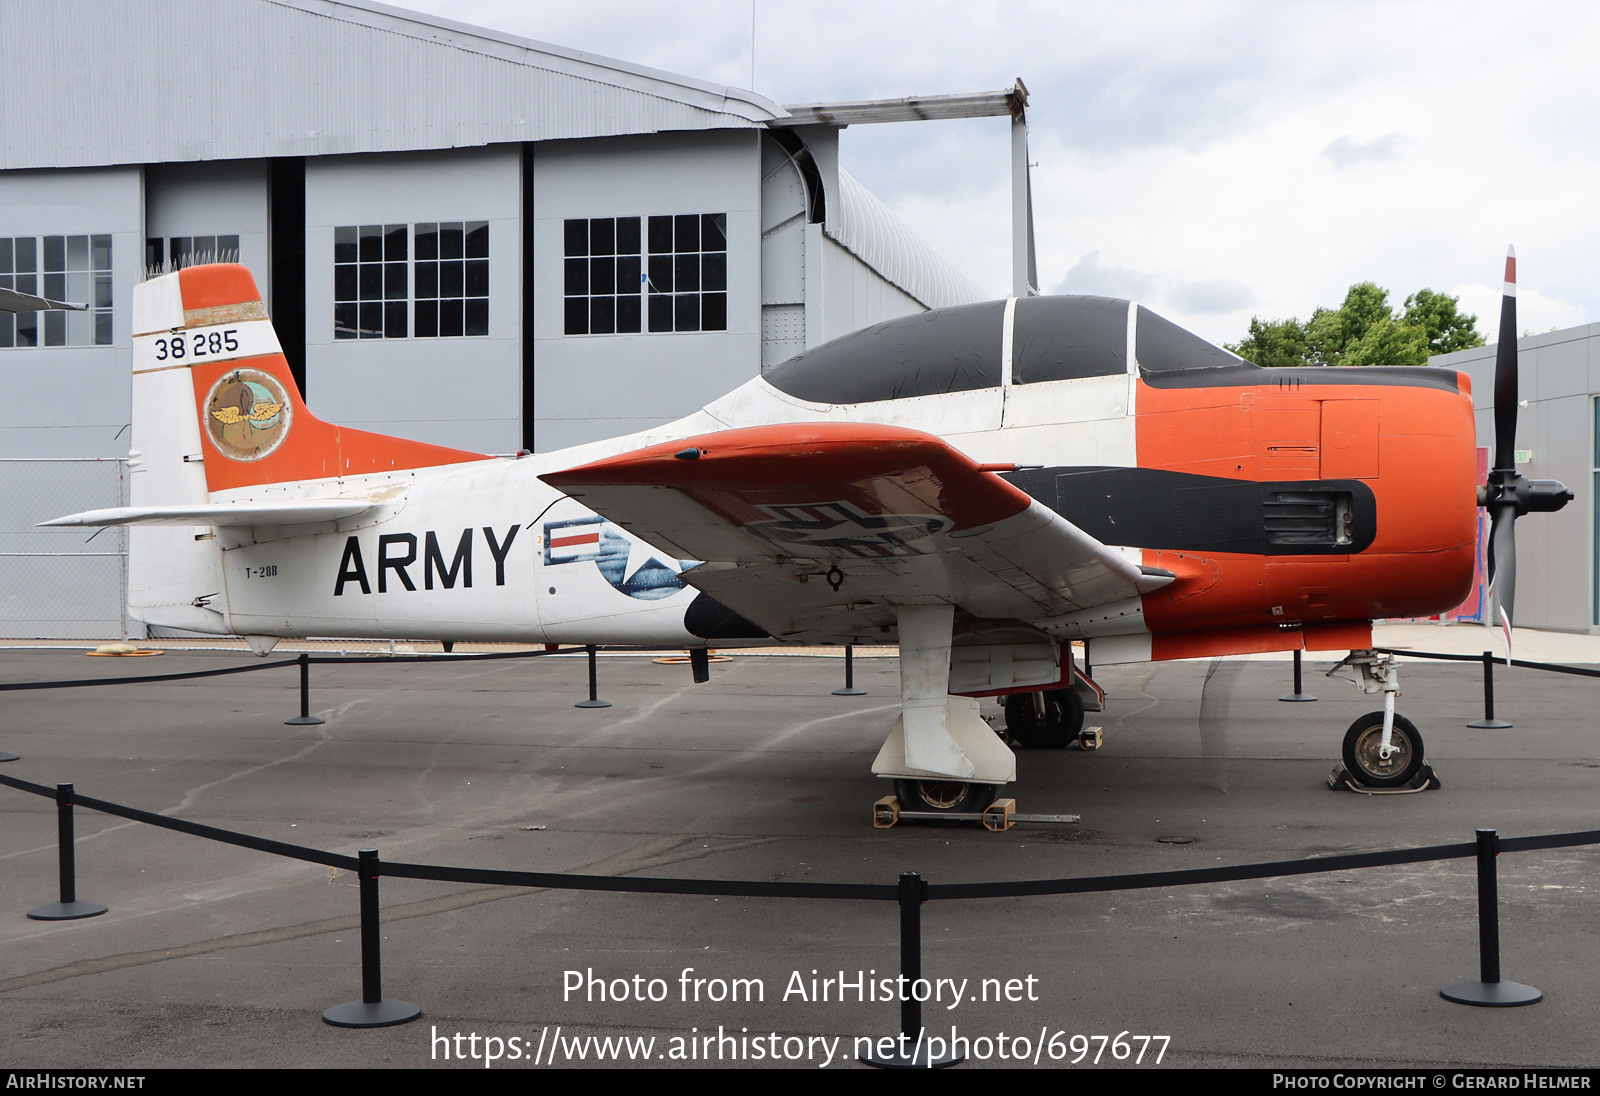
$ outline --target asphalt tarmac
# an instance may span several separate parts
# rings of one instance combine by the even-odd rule
[[[838,657],[736,655],[696,686],[687,668],[628,655],[600,659],[601,709],[575,709],[587,686],[582,658],[312,667],[311,709],[325,725],[285,727],[299,707],[293,668],[189,681],[5,694],[0,748],[22,755],[0,773],[155,812],[347,855],[373,847],[387,860],[469,867],[636,876],[889,884],[910,870],[937,884],[1158,872],[1464,842],[1483,826],[1510,838],[1597,828],[1599,680],[1499,668],[1496,711],[1513,730],[1467,729],[1483,713],[1478,665],[1409,662],[1399,708],[1419,726],[1442,789],[1376,798],[1327,788],[1346,725],[1381,704],[1306,663],[1313,704],[1290,704],[1287,662],[1243,663],[1217,731],[1199,734],[1204,662],[1102,669],[1104,749],[1021,752],[1013,794],[1024,812],[1082,814],[1080,825],[870,827],[871,803],[890,789],[869,766],[896,713],[897,661],[857,659],[858,698],[830,696],[843,677]],[[49,800],[0,787],[0,1061],[11,1067],[128,1069],[189,1066],[491,1068],[708,1065],[857,1068],[858,1042],[894,1035],[900,1012],[882,982],[898,973],[898,916],[894,903],[557,891],[383,879],[382,991],[423,1010],[412,1024],[360,1031],[325,1025],[322,1010],[361,997],[357,883],[352,874],[77,810],[77,896],[111,908],[86,921],[38,922],[23,914],[57,897],[56,810]],[[964,1042],[969,1068],[1004,1066],[1225,1067],[1596,1066],[1600,984],[1595,847],[1500,856],[1501,975],[1546,994],[1529,1008],[1477,1009],[1442,1000],[1438,989],[1479,975],[1474,864],[1470,859],[1263,880],[1051,897],[933,901],[922,908],[927,1035]],[[144,659],[85,659],[81,650],[0,651],[0,682],[131,676],[245,664],[253,655],[200,650]]]

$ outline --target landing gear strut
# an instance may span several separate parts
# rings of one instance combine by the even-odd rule
[[[1362,716],[1351,725],[1345,736],[1342,749],[1344,765],[1353,781],[1370,788],[1397,788],[1413,783],[1424,765],[1424,745],[1415,725],[1395,712],[1395,699],[1400,695],[1397,666],[1392,655],[1372,650],[1355,651],[1327,673],[1331,678],[1339,668],[1350,666],[1360,675],[1352,682],[1368,694],[1383,693],[1385,709]]]

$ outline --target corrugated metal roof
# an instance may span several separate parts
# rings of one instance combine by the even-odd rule
[[[751,93],[361,0],[5,0],[0,66],[7,85],[0,117],[0,170],[424,149],[710,128],[752,128],[787,116],[782,107]]]
[[[990,297],[895,216],[884,203],[842,168],[838,170],[839,186],[827,202],[824,232],[885,278],[929,308],[976,302]]]

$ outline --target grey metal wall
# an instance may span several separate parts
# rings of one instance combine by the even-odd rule
[[[1594,435],[1595,394],[1600,394],[1600,323],[1519,339],[1519,398],[1528,405],[1519,411],[1516,448],[1531,451],[1531,459],[1517,467],[1530,478],[1562,480],[1575,494],[1574,501],[1556,514],[1533,514],[1517,523],[1518,550],[1517,625],[1573,631],[1597,631],[1595,614],[1597,545],[1595,536],[1596,446]],[[1428,364],[1465,371],[1472,380],[1479,445],[1491,446],[1495,345],[1433,358]]]

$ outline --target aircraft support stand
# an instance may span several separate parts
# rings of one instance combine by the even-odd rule
[[[1542,999],[1542,992],[1530,986],[1502,981],[1500,977],[1497,898],[1496,856],[1498,852],[1497,832],[1492,829],[1476,830],[1477,846],[1480,958],[1480,980],[1452,984],[1440,990],[1441,997],[1458,1003],[1486,1007],[1509,1007],[1536,1003]]]
[[[845,649],[845,680],[844,687],[833,691],[831,695],[842,696],[866,695],[866,690],[855,687],[853,681],[853,645],[846,644]]]
[[[934,1060],[924,1038],[920,1003],[912,992],[904,992],[901,1001],[901,1030],[898,1038],[877,1040],[878,1045],[890,1041],[895,1048],[891,1053],[877,1056],[862,1055],[862,1063],[882,1068],[909,1069],[943,1068],[965,1061],[965,1056],[952,1054]],[[920,914],[922,905],[926,901],[927,885],[917,872],[900,873],[898,884],[898,902],[900,913],[900,940],[902,985],[909,988],[921,980],[921,937]]]

